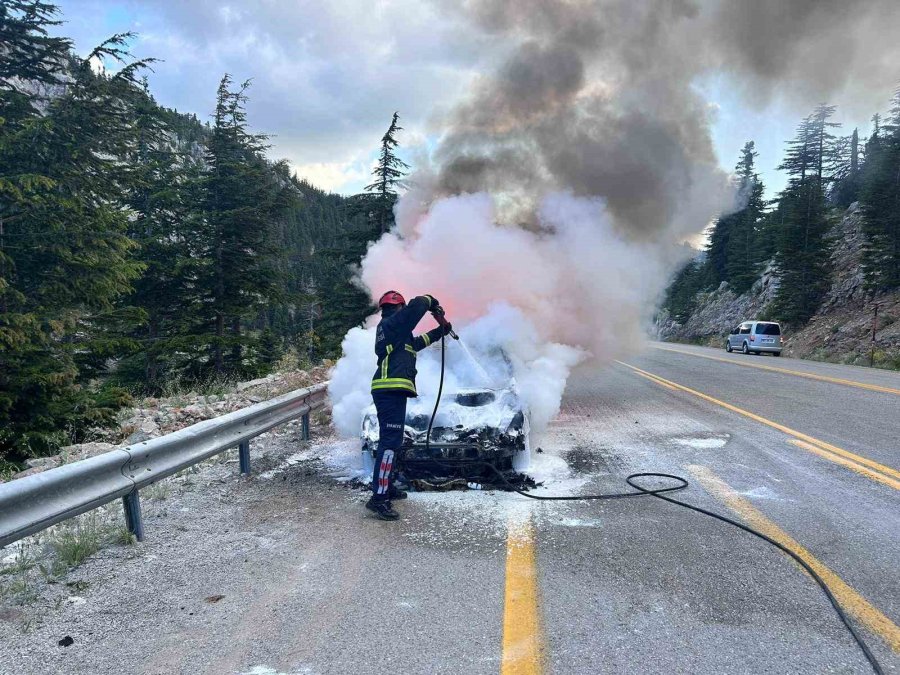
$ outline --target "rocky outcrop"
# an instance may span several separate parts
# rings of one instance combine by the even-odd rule
[[[855,364],[869,364],[870,360],[877,366],[900,369],[900,292],[873,297],[865,291],[861,260],[864,241],[861,212],[858,204],[852,204],[829,233],[833,242],[832,259],[832,282],[817,313],[805,326],[785,326],[785,355],[795,357]],[[696,311],[681,325],[662,315],[658,322],[658,338],[665,340],[699,342],[720,347],[727,332],[738,323],[745,320],[768,320],[767,308],[774,298],[779,284],[771,263],[747,294],[736,295],[725,282],[715,291],[698,294]],[[876,303],[879,316],[873,343],[872,333]]]
[[[664,340],[691,341],[712,339],[719,340],[734,326],[749,317],[763,317],[765,307],[773,300],[778,286],[778,280],[770,264],[748,293],[736,295],[724,281],[715,291],[698,294],[696,310],[683,325],[668,319],[659,323],[659,338]]]

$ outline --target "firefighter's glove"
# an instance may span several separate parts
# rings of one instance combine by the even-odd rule
[[[441,326],[443,333],[444,337],[445,336],[451,333],[453,329],[452,328],[452,324],[448,322],[444,322]]]

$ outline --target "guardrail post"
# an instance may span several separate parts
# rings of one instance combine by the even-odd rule
[[[239,444],[239,459],[240,473],[243,475],[249,475],[251,471],[250,464],[250,441],[248,440],[244,441]]]
[[[310,422],[309,413],[307,413],[302,416],[301,421],[301,440],[306,441],[310,440]]]
[[[139,496],[139,491],[136,489],[123,497],[123,503],[127,528],[130,533],[133,534],[138,541],[144,541],[144,535]]]

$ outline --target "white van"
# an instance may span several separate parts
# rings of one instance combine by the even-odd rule
[[[784,340],[781,329],[779,324],[774,322],[747,321],[732,329],[726,341],[725,350],[730,353],[737,348],[745,354],[753,353],[758,355],[764,352],[770,353],[774,356],[781,356]]]

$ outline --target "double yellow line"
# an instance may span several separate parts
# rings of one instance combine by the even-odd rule
[[[655,349],[728,363],[734,365],[787,374],[805,378],[864,389],[889,394],[900,395],[900,389],[860,382],[852,380],[815,374],[807,372],[743,361],[739,361],[732,358],[726,358],[699,353],[692,351],[676,349],[668,347],[653,345]]]
[[[666,379],[621,361],[616,362],[632,370],[641,376],[667,389],[685,392],[775,429],[793,437],[792,444],[854,471],[866,477],[900,491],[900,471],[896,470],[823,441],[703,393]]]
[[[708,492],[721,501],[733,512],[740,516],[746,524],[781,544],[796,554],[809,565],[826,583],[840,604],[861,623],[884,640],[895,653],[900,653],[900,628],[820,560],[783,530],[765,516],[748,501],[707,468],[702,466],[692,465],[687,468],[694,477]]]

